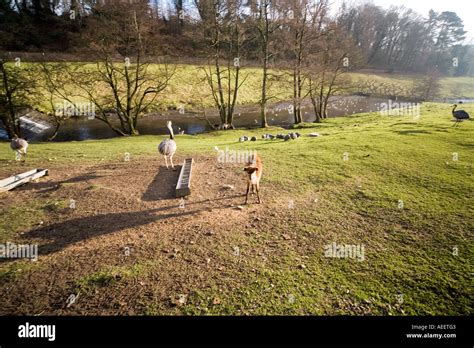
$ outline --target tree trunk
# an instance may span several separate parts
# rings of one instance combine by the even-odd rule
[[[265,128],[268,127],[267,119],[266,114],[266,109],[265,105],[261,105],[260,109],[261,127],[261,128]]]
[[[266,115],[267,91],[268,65],[269,28],[268,11],[268,3],[263,3],[262,5],[260,18],[264,21],[263,23],[263,27],[260,32],[261,33],[262,43],[263,67],[262,65],[263,72],[262,83],[261,98],[260,107],[261,127],[264,128],[268,127],[267,119]]]
[[[139,135],[139,132],[137,128],[137,122],[138,116],[134,117],[132,117],[132,118],[129,122],[129,134],[133,136]]]
[[[139,132],[132,124],[129,134],[130,135],[134,136],[139,135]]]
[[[2,75],[4,90],[6,98],[5,113],[2,119],[9,137],[12,138],[15,136],[21,137],[20,123],[16,116],[15,108],[13,102],[13,96],[9,86],[9,80],[7,72],[4,65],[4,61],[0,60],[0,71]]]
[[[312,97],[311,96],[311,100],[316,119],[315,119],[314,123],[321,123],[321,117],[320,113],[318,109],[316,100]]]
[[[261,127],[264,128],[268,127],[267,119],[266,114],[266,92],[267,72],[267,57],[264,58],[263,74],[262,89],[261,94],[260,113],[261,123]]]
[[[48,137],[47,141],[51,141],[55,139],[59,131],[60,126],[61,124],[60,122],[56,122],[55,128],[52,135]]]
[[[8,135],[9,139],[11,139],[15,136],[21,136],[15,131],[15,127],[12,126],[11,122],[7,119],[7,115],[3,116],[2,117],[2,121],[5,126],[5,129]]]

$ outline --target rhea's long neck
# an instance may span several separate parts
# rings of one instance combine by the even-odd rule
[[[170,139],[174,139],[174,135],[173,130],[171,126],[168,126],[169,136],[170,134]]]
[[[457,104],[456,106],[455,104],[452,110],[452,113],[454,113],[456,108],[457,108]]]

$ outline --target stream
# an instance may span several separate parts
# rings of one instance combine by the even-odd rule
[[[138,129],[141,135],[157,135],[166,134],[166,120],[172,120],[175,133],[182,131],[186,134],[197,134],[207,132],[211,130],[205,119],[201,116],[175,110],[162,113],[149,114],[139,120]],[[102,121],[85,117],[72,117],[64,121],[57,136],[54,141],[78,141],[90,139],[99,139],[110,138],[118,136]],[[357,96],[336,96],[331,98],[328,108],[328,117],[348,116],[359,113],[378,111],[384,103],[388,104],[389,99],[385,98]],[[280,102],[268,107],[267,118],[269,126],[275,126],[288,127],[293,124],[293,116],[290,102]],[[259,111],[257,106],[237,106],[233,123],[236,128],[249,128],[258,127],[260,123]],[[310,101],[304,101],[302,109],[304,122],[311,122],[316,119]],[[37,133],[25,132],[29,140],[38,141],[46,141],[53,128]],[[209,121],[213,124],[219,124],[219,119],[216,110],[210,109],[207,113]],[[447,115],[451,112],[449,108]]]

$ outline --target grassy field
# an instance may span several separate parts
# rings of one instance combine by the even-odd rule
[[[192,109],[199,109],[199,107],[215,107],[214,103],[209,92],[209,88],[205,80],[205,75],[199,66],[191,65],[179,65],[168,87],[159,98],[158,108],[165,109],[171,106],[177,108],[181,106]],[[384,95],[395,95],[407,97],[413,97],[413,87],[416,81],[421,76],[412,75],[348,73],[347,77],[351,84],[344,90],[345,94],[361,92]],[[440,82],[441,87],[435,98],[474,98],[474,78],[466,77],[442,78]],[[258,92],[261,87],[261,70],[257,68],[245,68],[242,72],[241,78],[246,80],[239,91],[238,105],[253,105],[258,104],[260,96]],[[293,96],[292,85],[292,77],[285,71],[270,71],[277,78],[270,82],[267,95],[271,97],[270,102],[290,100]],[[365,80],[373,83],[374,87],[370,89],[365,87]]]
[[[199,65],[177,65],[175,73],[171,80],[167,89],[162,92],[153,106],[149,111],[183,107],[189,110],[199,111],[203,107],[207,108],[215,106],[205,78],[205,74]],[[417,92],[414,88],[416,80],[423,76],[414,75],[359,73],[355,72],[346,74],[346,87],[341,93],[347,94],[358,93],[366,93],[376,95],[384,95],[406,97],[414,97]],[[440,89],[434,97],[443,99],[474,98],[474,77],[448,77],[440,80]],[[257,68],[248,68],[242,68],[241,77],[245,81],[239,91],[238,105],[254,105],[258,104],[261,85],[261,70]],[[270,102],[284,101],[292,99],[292,79],[288,72],[281,70],[274,70],[270,72],[274,76],[270,82],[267,95],[271,97]],[[45,112],[52,111],[46,101],[41,105],[35,107]],[[157,72],[161,67],[155,64],[150,67],[150,72]],[[97,93],[111,94],[109,90],[104,87],[102,91],[98,88]],[[96,64],[86,64],[86,69],[96,69]],[[62,103],[62,99],[57,99],[56,103]],[[78,98],[71,98],[80,101],[85,101]]]
[[[474,122],[466,121],[453,128],[449,105],[424,103],[419,116],[382,116],[375,113],[330,119],[322,124],[305,124],[297,130],[304,136],[291,142],[261,140],[259,134],[282,132],[278,128],[250,131],[225,131],[195,136],[177,136],[177,161],[189,157],[197,158],[191,201],[213,197],[201,210],[182,215],[176,206],[180,201],[171,197],[148,199],[166,171],[153,178],[162,162],[155,149],[162,136],[143,136],[95,141],[32,144],[27,165],[17,164],[7,143],[0,143],[1,177],[36,167],[49,167],[52,177],[50,185],[38,183],[4,194],[0,204],[0,242],[39,242],[41,258],[36,263],[19,260],[0,263],[0,313],[57,314],[229,314],[245,315],[266,314],[371,315],[467,315],[472,313],[471,288],[474,220],[472,216],[474,182],[472,175],[474,156]],[[244,183],[240,165],[216,163],[216,148],[238,150],[257,150],[265,162],[262,186],[263,204],[241,207]],[[333,243],[364,246],[365,260],[325,257],[325,246]],[[41,247],[50,234],[62,242],[42,255]],[[133,245],[133,258],[116,257],[124,242]],[[235,185],[238,196],[226,196],[220,192],[223,183]],[[71,293],[80,293],[78,303],[68,308],[63,304]],[[258,142],[237,143],[242,134],[258,135]],[[74,213],[68,212],[69,197],[76,197],[79,207]],[[168,215],[149,215],[151,209],[171,209]],[[114,213],[108,227],[100,225],[113,207]],[[94,231],[78,240],[75,235],[88,228]],[[230,200],[230,206],[221,206],[217,198]],[[474,106],[466,104],[463,108],[474,115]],[[322,137],[311,138],[306,135],[318,131]],[[128,219],[137,219],[135,226],[121,220]],[[132,160],[124,163],[124,153],[129,153]]]

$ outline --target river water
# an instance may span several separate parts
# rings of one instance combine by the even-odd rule
[[[166,120],[172,120],[175,133],[182,130],[186,134],[197,134],[211,130],[204,118],[195,114],[187,113],[182,114],[178,111],[167,111],[166,113],[156,114],[151,114],[139,120],[138,129],[140,134],[157,135],[166,134]],[[57,136],[55,141],[78,141],[90,139],[100,139],[116,137],[117,135],[102,121],[85,117],[75,117],[65,120]],[[383,102],[389,104],[389,99],[383,98],[356,96],[338,96],[332,98],[328,110],[328,117],[348,116],[357,113],[379,111]],[[267,118],[269,125],[287,127],[293,123],[293,116],[290,102],[280,102],[268,108]],[[260,123],[258,107],[254,106],[242,106],[237,108],[234,120],[234,126],[238,128],[248,128],[257,127]],[[305,122],[311,122],[316,119],[310,103],[306,101],[303,105],[303,118]],[[36,134],[28,134],[28,140],[41,141],[46,140],[50,134],[51,130]],[[219,119],[217,113],[210,109],[207,114],[212,124],[219,124]]]

